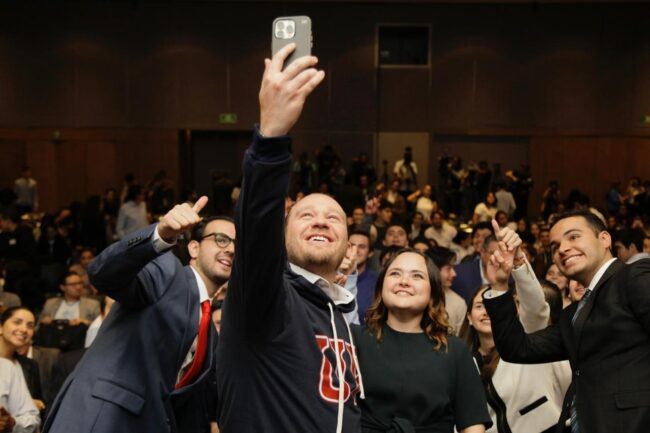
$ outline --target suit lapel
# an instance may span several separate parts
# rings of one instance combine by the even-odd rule
[[[616,260],[608,268],[594,288],[592,293],[581,310],[573,325],[574,330],[574,334],[576,338],[576,349],[578,351],[581,340],[583,328],[586,321],[594,307],[597,298],[601,295],[601,287],[617,272],[625,265],[621,261]]]

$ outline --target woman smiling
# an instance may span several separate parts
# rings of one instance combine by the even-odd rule
[[[389,432],[394,433],[452,433],[455,427],[460,433],[482,433],[491,422],[486,409],[486,401],[476,367],[465,344],[455,337],[448,335],[448,318],[444,306],[444,297],[439,281],[438,270],[430,259],[414,250],[404,249],[391,258],[378,278],[374,301],[366,316],[366,328],[354,328],[365,398],[360,401],[362,413],[362,432],[367,433]]]

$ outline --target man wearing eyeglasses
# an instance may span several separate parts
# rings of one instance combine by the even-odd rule
[[[113,297],[116,302],[101,327],[95,340],[61,389],[44,424],[43,432],[58,433],[79,433],[92,431],[115,432],[208,432],[213,402],[208,391],[214,388],[214,356],[218,336],[211,320],[210,300],[229,278],[234,253],[235,225],[228,217],[200,219],[199,213],[207,203],[207,197],[202,197],[192,206],[188,204],[177,205],[156,224],[128,236],[104,250],[89,267],[90,281],[99,291]],[[184,267],[170,251],[178,236],[192,228],[193,236],[188,245],[190,265]]]
[[[76,326],[84,323],[87,327],[101,312],[100,305],[97,300],[82,296],[83,281],[80,275],[75,272],[70,271],[64,276],[59,287],[63,294],[63,297],[55,297],[48,299],[44,306],[40,316],[39,322],[46,325],[51,323],[55,320],[68,320],[70,326]]]

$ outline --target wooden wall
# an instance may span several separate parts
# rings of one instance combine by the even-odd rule
[[[310,14],[314,24],[314,49],[328,75],[325,83],[314,93],[295,131],[295,149],[313,151],[330,143],[347,159],[361,151],[374,151],[377,162],[377,134],[384,132],[427,133],[432,137],[429,168],[440,154],[435,136],[464,137],[466,142],[489,143],[502,136],[530,143],[530,148],[516,151],[536,169],[537,185],[557,174],[562,184],[568,185],[572,176],[549,165],[554,159],[554,145],[537,143],[564,143],[565,160],[588,161],[584,156],[606,139],[636,143],[629,137],[650,137],[650,125],[641,124],[640,117],[650,113],[650,4],[522,4],[486,5],[284,2],[38,2],[29,0],[0,9],[0,129],[2,185],[25,163],[32,165],[42,184],[48,184],[52,204],[118,183],[126,170],[135,170],[144,178],[156,167],[178,175],[179,156],[178,129],[248,130],[258,117],[257,94],[263,59],[270,51],[270,23],[277,15]],[[431,27],[431,63],[429,68],[375,68],[375,36],[377,23],[423,24]],[[512,160],[512,145],[487,144],[492,161]],[[637,172],[636,160],[627,158],[619,170],[623,179]],[[221,112],[237,112],[240,121],[232,126],[217,123]],[[166,158],[147,160],[143,155],[157,154],[160,139]],[[51,142],[51,130],[62,130],[62,142]],[[633,152],[646,152],[630,143]],[[102,167],[91,166],[97,160],[103,161]]]
[[[0,186],[12,185],[14,179],[20,176],[23,165],[29,165],[35,177],[39,182],[39,198],[41,210],[50,212],[75,200],[85,200],[88,196],[97,194],[102,195],[107,188],[113,187],[120,191],[122,180],[127,173],[135,173],[140,183],[146,183],[161,169],[166,171],[169,178],[175,185],[179,185],[179,151],[177,131],[172,130],[118,129],[60,129],[58,140],[53,140],[54,130],[43,128],[18,129],[0,128]]]
[[[650,138],[646,137],[534,137],[530,144],[530,152],[531,168],[535,182],[532,197],[540,197],[550,181],[558,179],[562,196],[566,197],[571,189],[577,188],[589,195],[593,205],[605,206],[605,195],[614,181],[621,180],[625,187],[630,176],[637,175],[644,179],[650,179]]]

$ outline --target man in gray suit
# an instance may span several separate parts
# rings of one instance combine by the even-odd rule
[[[192,206],[188,204],[177,205],[163,217],[159,223],[128,235],[102,252],[89,267],[90,281],[99,291],[117,300],[103,323],[95,340],[61,388],[42,429],[44,433],[176,432],[179,413],[175,408],[174,399],[184,394],[204,391],[204,382],[211,379],[217,335],[210,319],[210,299],[229,277],[234,253],[235,227],[231,220],[224,218],[201,220],[199,213],[208,201],[203,197]],[[192,260],[190,266],[184,267],[170,251],[178,235],[193,227],[193,238],[187,246]],[[203,418],[208,422],[209,413],[198,413],[196,406],[187,407],[193,418]]]
[[[81,296],[84,283],[82,278],[77,272],[69,271],[64,277],[59,287],[63,294],[63,297],[56,297],[48,299],[45,304],[41,313],[39,321],[42,324],[50,324],[54,320],[68,320],[71,326],[75,326],[81,324],[89,325],[101,312],[99,302],[94,299]]]

